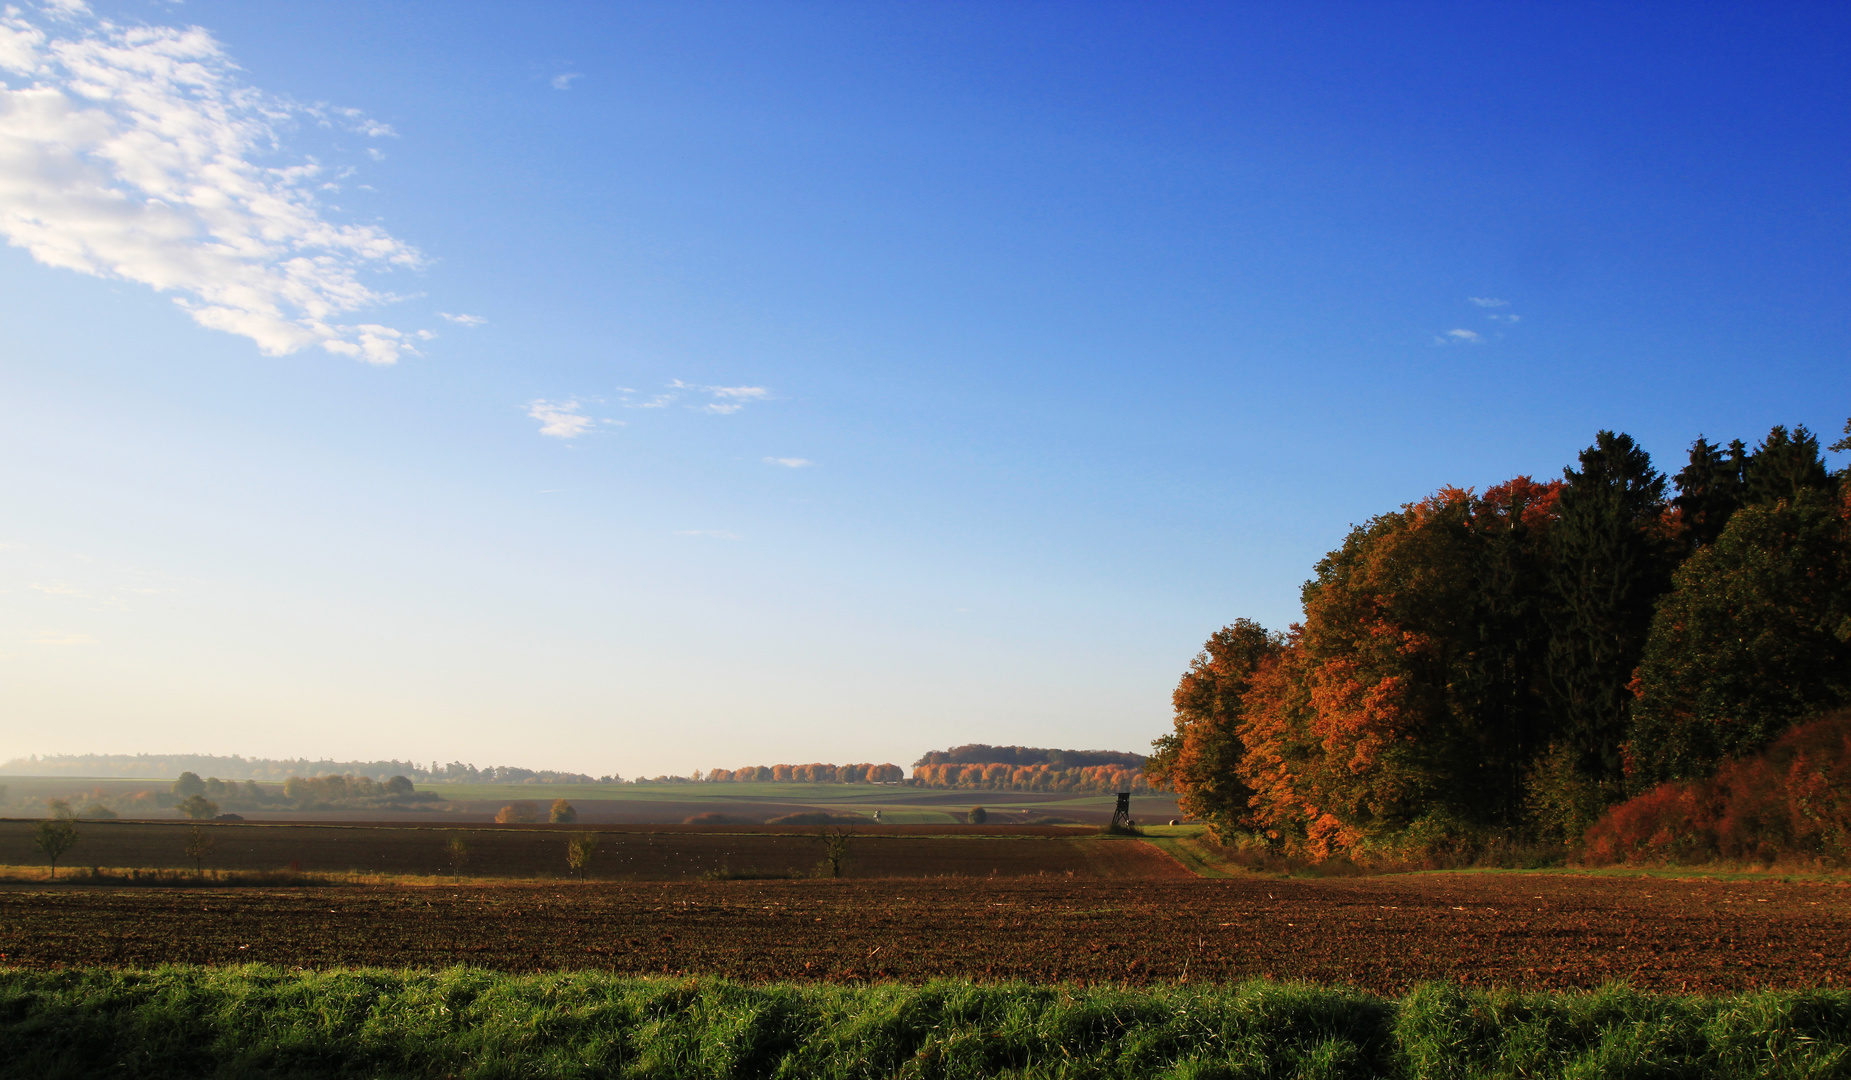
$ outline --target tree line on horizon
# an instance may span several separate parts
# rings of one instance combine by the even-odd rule
[[[865,763],[842,765],[813,763],[798,765],[749,766],[733,770],[713,769],[703,774],[697,769],[691,780],[697,782],[721,783],[732,782],[790,782],[794,783],[889,784],[903,782],[905,775],[898,765]]]
[[[342,761],[303,758],[289,759],[247,758],[238,755],[60,754],[19,757],[0,764],[0,775],[111,777],[154,779],[186,774],[217,776],[226,780],[282,782],[291,778],[334,775],[364,777],[383,783],[398,775],[423,783],[620,783],[623,777],[613,775],[598,777],[568,771],[528,769],[510,766],[478,767],[461,761],[442,764],[434,761],[427,767],[408,760]]]
[[[1251,834],[1278,850],[1310,857],[1470,850],[1510,843],[1577,844],[1613,807],[1673,785],[1704,784],[1727,764],[1761,752],[1793,726],[1851,702],[1851,483],[1823,463],[1818,439],[1803,427],[1774,427],[1756,448],[1697,439],[1682,470],[1668,479],[1629,436],[1602,430],[1558,480],[1511,479],[1481,493],[1452,486],[1354,527],[1302,588],[1303,619],[1280,632],[1241,618],[1212,635],[1174,690],[1175,731],[1156,741],[1145,774],[1221,834]]]

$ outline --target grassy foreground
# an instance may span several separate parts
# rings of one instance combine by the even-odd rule
[[[1711,999],[1652,996],[1615,987],[1588,995],[1479,992],[1430,984],[1397,1001],[1339,989],[1269,983],[1145,990],[1060,986],[734,984],[717,980],[642,979],[581,973],[511,977],[471,970],[290,972],[253,967],[41,972],[0,968],[0,1076],[15,1077],[1112,1077],[1851,1077],[1851,992],[1772,992]]]

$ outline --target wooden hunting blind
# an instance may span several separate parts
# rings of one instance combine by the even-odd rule
[[[1131,792],[1118,792],[1116,796],[1116,804],[1114,813],[1109,827],[1113,829],[1129,828],[1131,823],[1130,814]]]

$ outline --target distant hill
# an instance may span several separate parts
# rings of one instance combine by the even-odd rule
[[[1145,757],[1136,753],[1098,750],[1069,750],[1015,746],[994,746],[986,744],[968,744],[941,751],[931,751],[912,764],[916,767],[950,764],[1005,764],[1015,766],[1045,765],[1058,769],[1066,769],[1108,765],[1137,769],[1143,765]]]
[[[52,755],[17,758],[0,764],[0,775],[108,777],[174,779],[184,772],[231,781],[282,781],[294,776],[352,775],[382,781],[401,775],[416,782],[532,783],[588,783],[600,781],[584,774],[494,766],[481,769],[461,762],[425,767],[410,761],[352,761],[245,758],[240,756],[139,754],[135,755]],[[603,777],[602,782],[616,782],[619,777]]]

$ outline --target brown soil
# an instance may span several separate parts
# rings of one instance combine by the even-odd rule
[[[509,878],[567,877],[567,844],[571,837],[591,832],[600,839],[588,875],[594,880],[693,880],[716,872],[755,875],[812,874],[824,853],[816,828],[718,825],[593,826],[575,825],[481,826],[453,829],[417,825],[365,826],[213,823],[199,827],[215,843],[206,865],[216,870],[273,871],[290,868],[310,873],[449,874],[448,839],[461,836],[470,850],[463,872],[470,877]],[[844,877],[1076,875],[1086,877],[1138,877],[1189,876],[1171,857],[1135,841],[1098,837],[1083,829],[1025,826],[853,826]],[[63,859],[63,866],[118,869],[192,868],[184,849],[193,828],[185,823],[80,822],[80,843]],[[31,840],[37,822],[0,820],[0,865],[44,865]]]
[[[35,967],[260,961],[280,965],[476,966],[511,971],[599,969],[639,973],[711,973],[742,979],[932,979],[1164,982],[1268,977],[1353,985],[1393,994],[1428,979],[1531,988],[1590,987],[1621,978],[1644,990],[1697,992],[1851,984],[1851,888],[1836,884],[1689,881],[1545,874],[1423,875],[1326,881],[1041,878],[769,881],[221,890],[37,888],[0,892],[0,963]]]

